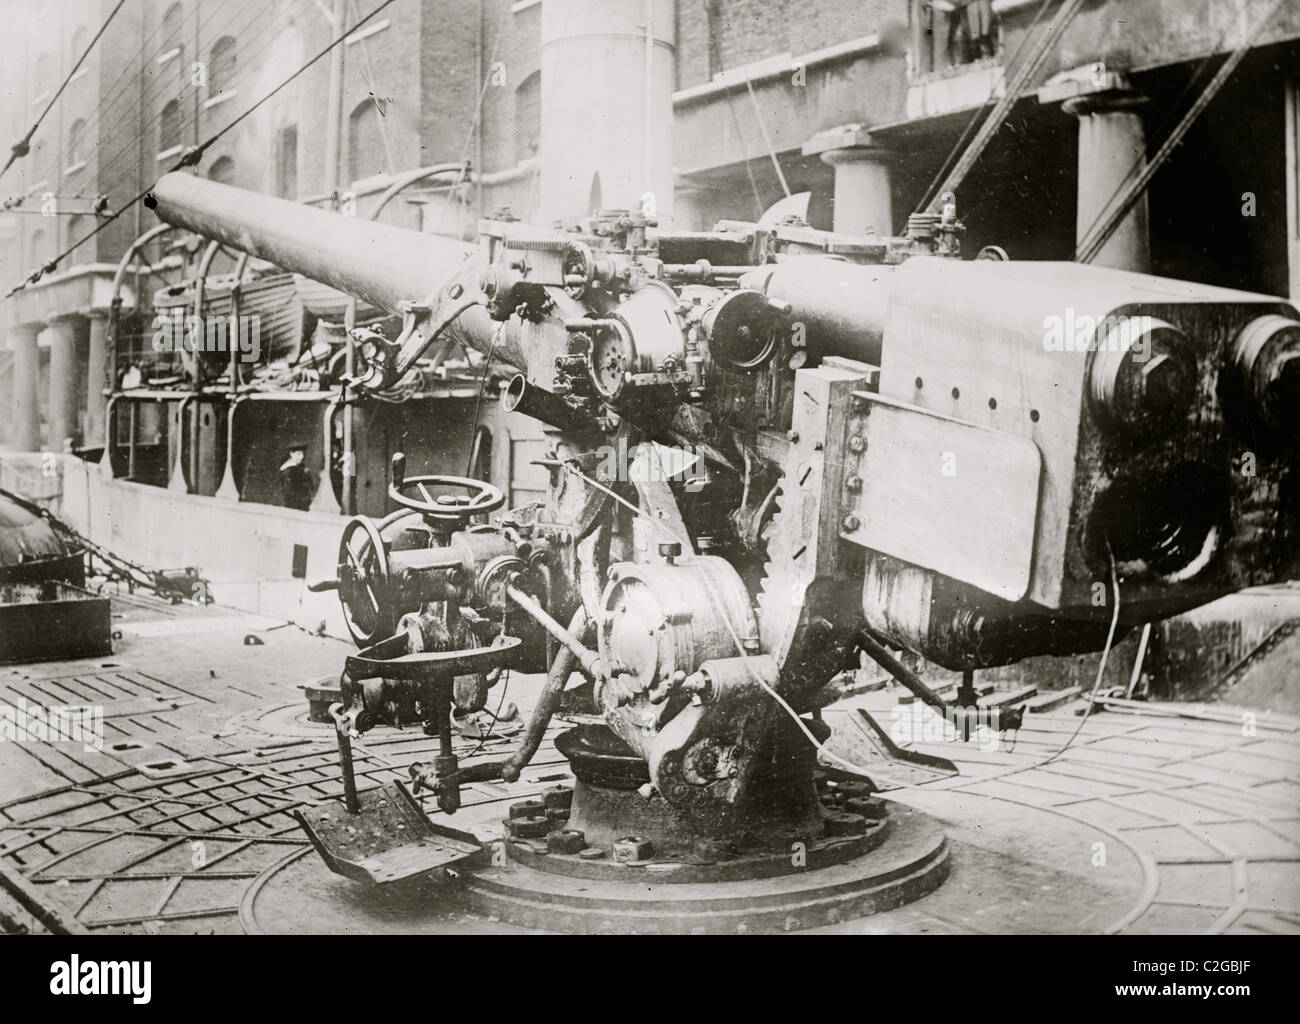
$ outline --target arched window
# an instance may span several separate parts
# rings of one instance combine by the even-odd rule
[[[74,31],[71,41],[69,56],[69,69],[73,66],[87,50],[91,37],[89,30],[82,25]]]
[[[541,79],[540,72],[535,72],[523,80],[516,89],[514,100],[514,120],[515,162],[519,163],[537,155],[540,144],[540,115]]]
[[[380,119],[383,100],[377,101],[368,98],[355,108],[349,118],[349,137],[348,168],[349,180],[354,182],[383,172],[386,168],[385,156]]]
[[[181,111],[179,101],[172,100],[164,105],[160,114],[159,143],[159,152],[166,152],[182,144],[182,134]]]
[[[53,184],[51,175],[57,172],[50,154],[50,149],[45,132],[39,130],[31,145],[30,155],[27,161],[29,174],[47,187]]]
[[[74,120],[69,130],[66,146],[66,159],[65,166],[70,168],[84,162],[86,150],[84,135],[86,126],[85,120],[79,118]]]
[[[33,89],[35,96],[42,96],[50,92],[53,86],[53,62],[50,54],[42,54],[37,60],[35,66],[35,74]]]
[[[36,229],[30,237],[30,265],[34,269],[44,266],[54,254],[49,236],[45,229]]]
[[[298,134],[296,125],[289,125],[278,130],[276,134],[274,162],[274,184],[276,195],[295,200],[298,192],[297,173],[298,147]]]
[[[181,46],[183,41],[183,8],[181,3],[177,2],[172,4],[167,10],[162,20],[162,53]]]
[[[208,171],[209,180],[224,184],[231,184],[234,178],[235,166],[231,157],[223,156],[213,162]]]
[[[71,247],[93,231],[95,218],[88,215],[76,215],[69,218],[66,227],[66,241],[65,248]],[[69,257],[69,261],[75,264],[80,264],[94,262],[95,250],[95,241],[91,240],[76,249]]]
[[[232,86],[236,63],[236,45],[233,37],[223,36],[213,45],[207,70],[209,95],[214,97]]]

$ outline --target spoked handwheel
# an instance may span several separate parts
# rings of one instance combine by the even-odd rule
[[[420,513],[431,529],[438,533],[449,533],[465,527],[471,518],[497,510],[505,504],[505,496],[501,490],[485,482],[472,478],[438,475],[405,477],[405,455],[396,452],[391,462],[392,480],[388,490],[389,497],[405,509]],[[448,494],[434,493],[449,488],[462,493]]]
[[[392,635],[396,627],[396,617],[392,602],[388,560],[379,527],[369,517],[357,516],[348,521],[341,537],[338,562],[338,589],[345,622],[354,642],[364,648]]]

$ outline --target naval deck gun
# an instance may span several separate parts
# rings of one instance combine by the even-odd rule
[[[702,922],[720,905],[747,921],[813,907],[809,920],[889,906],[939,885],[947,869],[942,832],[917,814],[874,800],[870,781],[841,766],[829,792],[815,777],[828,731],[817,715],[819,692],[867,651],[928,703],[944,704],[885,650],[906,649],[967,676],[958,703],[971,703],[971,673],[1031,656],[1099,650],[1122,629],[1178,613],[1243,588],[1294,577],[1300,559],[1296,457],[1300,312],[1280,298],[1083,265],[962,258],[955,210],[914,216],[905,238],[835,236],[794,219],[773,225],[724,222],[711,232],[672,232],[631,211],[599,211],[572,231],[550,231],[504,218],[481,222],[477,245],[349,218],[174,173],[154,189],[160,218],[342,290],[403,318],[400,337],[360,334],[355,390],[391,387],[436,340],[453,339],[515,370],[505,406],[546,424],[549,486],[545,501],[518,510],[474,480],[408,476],[399,454],[391,471],[392,516],[347,524],[335,580],[355,641],[337,714],[348,813],[388,822],[392,844],[350,852],[333,807],[303,822],[334,869],[379,882],[463,861],[462,886],[505,915],[574,929],[603,912],[652,928]],[[519,778],[573,677],[578,723],[556,741],[578,779],[575,792],[507,820],[512,870],[476,867],[474,842],[420,825],[417,845],[400,836],[409,792],[366,801],[350,776],[349,738],[377,724],[420,724],[443,739],[436,762],[411,773],[451,813],[468,781]],[[462,767],[450,749],[449,709],[481,707],[500,667],[547,672],[544,690],[517,750],[506,760]],[[629,890],[628,867],[654,865],[668,895],[652,906]],[[638,472],[603,472],[618,451],[636,451]],[[571,892],[575,876],[604,887],[600,900]],[[668,464],[683,450],[695,461],[685,474]],[[810,856],[792,869],[790,844],[803,843]]]

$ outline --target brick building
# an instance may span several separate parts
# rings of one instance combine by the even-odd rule
[[[573,208],[548,206],[541,154],[587,166],[620,151],[645,152],[645,189],[601,167],[576,193],[605,205],[635,205],[643,191],[656,191],[659,215],[693,229],[726,218],[752,219],[786,192],[811,192],[807,217],[815,227],[899,233],[978,111],[1004,94],[1018,60],[1059,9],[1059,0],[982,0],[966,5],[934,0],[630,0],[591,11],[623,10],[628,29],[608,67],[570,67],[545,41],[571,29],[572,0],[395,1],[345,41],[336,169],[328,169],[331,59],[322,59],[202,154],[195,172],[243,187],[324,203],[335,183],[355,196],[359,216],[398,172],[467,160],[474,174],[410,189],[383,217],[428,230],[470,236],[478,217],[506,204],[522,219],[545,219]],[[329,43],[332,11],[352,25],[374,7],[363,0],[284,0],[270,5],[128,0],[2,184],[22,204],[0,219],[0,269],[10,285],[53,257],[95,222],[95,197],[119,210],[194,144],[220,129]],[[1078,239],[1142,154],[1158,144],[1228,52],[1271,5],[1265,0],[1089,0],[1060,35],[956,198],[971,251],[996,243],[1018,259],[1071,259]],[[1280,294],[1300,295],[1297,105],[1300,8],[1284,3],[1261,30],[1252,50],[1099,259],[1111,265]],[[8,351],[0,359],[0,399],[16,408],[0,441],[20,450],[102,440],[102,322],[115,263],[156,220],[138,204],[0,310]],[[9,4],[13,31],[2,40],[6,128],[19,139],[113,6],[110,0],[65,0],[45,5]],[[638,88],[628,88],[624,123],[587,124],[581,116],[583,90],[607,90],[612,73],[639,74],[644,61],[647,100],[665,82],[671,95],[672,138],[652,138]],[[44,194],[57,196],[58,216],[40,216]],[[654,26],[644,50],[636,37],[646,24]],[[547,86],[542,67],[568,77]]]

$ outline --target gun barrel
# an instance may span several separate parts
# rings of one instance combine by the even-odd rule
[[[376,307],[397,313],[402,301],[422,301],[439,286],[481,260],[479,247],[468,243],[315,208],[200,178],[181,171],[164,175],[153,190],[157,215],[166,223],[189,230],[355,296]],[[493,351],[493,325],[483,307],[473,307],[461,315],[452,327],[455,338],[484,353]],[[495,357],[517,366],[525,365],[514,338],[497,338]]]

